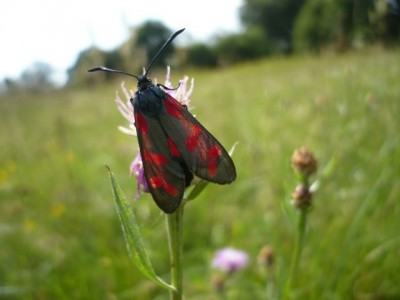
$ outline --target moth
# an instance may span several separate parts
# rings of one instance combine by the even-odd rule
[[[130,100],[134,109],[134,116],[137,135],[145,176],[151,195],[158,206],[166,213],[173,213],[180,205],[186,188],[190,185],[194,175],[211,182],[219,184],[227,184],[233,182],[236,178],[236,169],[231,157],[218,140],[188,111],[186,106],[181,104],[164,90],[169,89],[161,84],[154,84],[147,76],[149,69],[165,47],[169,45],[184,29],[177,31],[167,40],[147,66],[143,75],[135,75],[122,71],[102,67],[98,67],[88,70],[90,72],[101,71],[119,73],[136,78],[138,82],[136,91]]]

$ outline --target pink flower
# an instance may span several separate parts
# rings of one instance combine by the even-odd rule
[[[130,100],[133,96],[135,91],[131,90],[128,93],[128,91],[125,87],[125,85],[123,81],[121,84],[121,89],[125,97],[125,101],[122,100],[119,96],[118,92],[116,92],[116,96],[115,101],[117,105],[117,108],[123,117],[127,120],[129,124],[128,127],[119,126],[118,129],[124,133],[130,135],[137,135],[136,130],[134,123],[135,123],[134,119],[133,106]]]
[[[192,77],[191,83],[189,89],[188,88],[188,82],[189,78],[190,77],[186,76],[184,78],[179,81],[179,86],[175,89],[172,85],[170,81],[170,67],[167,67],[167,72],[165,84],[166,87],[170,88],[170,90],[166,90],[166,92],[176,99],[179,102],[183,105],[186,105],[189,110],[189,107],[190,97],[193,91],[194,87],[194,80]]]
[[[227,247],[217,251],[215,256],[212,262],[212,267],[217,268],[227,273],[233,273],[237,271],[246,267],[248,263],[248,256],[246,252],[238,250],[233,248]]]
[[[149,192],[149,190],[146,179],[144,175],[144,172],[142,160],[140,153],[141,152],[138,152],[130,167],[130,173],[136,176],[137,180],[137,190],[136,197],[134,198],[138,199],[140,196],[142,191],[145,192]]]
[[[117,128],[124,133],[133,136],[137,136],[133,110],[133,106],[130,100],[134,95],[134,90],[128,90],[125,86],[123,81],[121,84],[121,89],[124,96],[124,101],[119,95],[117,91],[115,100],[117,108],[123,117],[128,121],[128,127],[120,126]],[[177,88],[172,85],[170,81],[170,68],[167,66],[167,71],[165,85],[168,89],[164,90],[183,105],[186,105],[189,110],[190,97],[193,91],[194,83],[193,78],[188,89],[188,83],[189,77],[185,76],[182,80],[180,80]],[[139,152],[130,166],[130,173],[136,176],[137,180],[137,188],[136,199],[138,199],[142,192],[149,192],[149,190],[144,172],[142,160]]]

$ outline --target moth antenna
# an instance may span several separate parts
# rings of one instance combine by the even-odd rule
[[[181,33],[186,29],[184,28],[181,29],[177,31],[168,38],[168,39],[159,50],[157,53],[150,62],[147,67],[144,76],[146,77],[147,74],[149,70],[154,62],[159,56],[166,46],[167,46]]]
[[[101,66],[87,70],[89,71],[87,72],[91,72],[102,71],[107,72],[118,73],[133,77],[139,80],[138,76],[135,75],[130,73],[118,70],[116,70],[108,68]]]

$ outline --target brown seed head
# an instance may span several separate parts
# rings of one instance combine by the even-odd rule
[[[293,154],[292,157],[292,166],[296,173],[297,173],[304,177],[308,177],[311,175],[316,171],[317,167],[317,162],[312,152],[305,148],[305,147],[301,147],[303,148],[296,149]]]
[[[212,278],[212,285],[214,290],[219,293],[223,293],[223,292],[225,288],[225,281],[226,281],[224,277],[219,274],[215,274]]]
[[[265,245],[260,251],[258,256],[258,260],[259,264],[268,268],[270,268],[273,266],[274,262],[274,253],[273,249],[269,245]]]
[[[307,186],[303,184],[301,184],[297,186],[292,194],[292,205],[297,208],[300,209],[305,209],[309,208],[312,204],[312,194],[309,190]]]

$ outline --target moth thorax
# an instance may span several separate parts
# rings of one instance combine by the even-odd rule
[[[138,83],[137,87],[138,91],[143,91],[150,87],[152,84],[151,80],[148,78],[142,75],[138,77]]]

